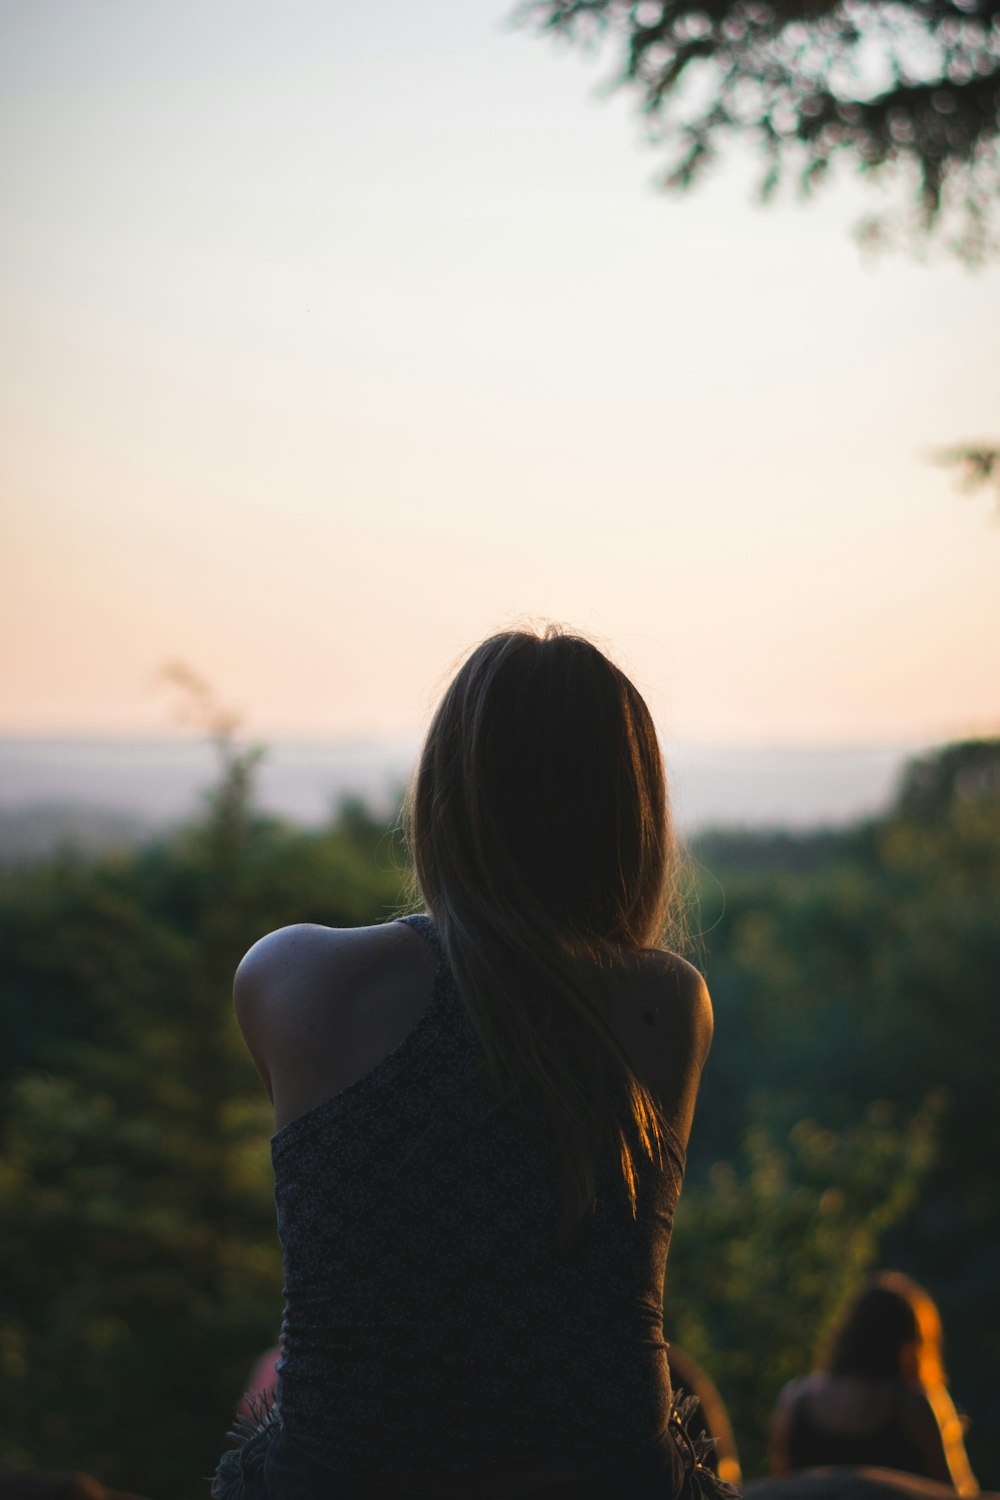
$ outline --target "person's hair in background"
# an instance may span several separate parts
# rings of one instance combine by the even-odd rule
[[[832,1374],[864,1376],[873,1380],[899,1379],[918,1382],[926,1388],[946,1383],[942,1352],[943,1335],[940,1315],[930,1295],[910,1277],[898,1272],[877,1273],[862,1284],[854,1294],[828,1337],[820,1365]]]
[[[939,1310],[928,1292],[912,1278],[900,1272],[880,1272],[871,1277],[859,1290],[830,1341],[828,1367],[831,1373],[863,1372],[885,1371],[882,1377],[919,1385],[935,1417],[952,1481],[961,1495],[975,1494],[979,1489],[969,1463],[964,1444],[964,1424],[949,1394],[943,1356],[943,1328]]]
[[[833,1323],[813,1373],[786,1386],[779,1397],[771,1428],[771,1460],[774,1473],[828,1466],[867,1467],[896,1470],[949,1484],[962,1495],[975,1495],[979,1489],[965,1450],[963,1423],[948,1392],[942,1354],[942,1324],[936,1305],[923,1287],[901,1272],[880,1272],[861,1283]]]
[[[518,629],[492,636],[475,649],[452,681],[433,719],[406,807],[406,823],[419,889],[438,926],[481,1043],[488,1075],[498,1097],[542,1108],[559,1173],[566,1231],[585,1215],[595,1200],[597,1161],[611,1144],[634,1206],[637,1150],[661,1162],[661,1121],[654,1100],[631,1071],[607,1024],[601,987],[602,966],[662,942],[676,906],[677,849],[670,820],[662,756],[649,709],[628,677],[591,642],[551,626],[541,635]]]

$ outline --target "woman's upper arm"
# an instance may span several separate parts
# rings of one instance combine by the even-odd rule
[[[701,974],[691,965],[671,954],[670,974],[666,978],[665,1005],[661,1008],[669,1024],[662,1032],[661,1055],[662,1080],[659,1091],[665,1105],[669,1122],[685,1144],[690,1134],[702,1070],[710,1050],[714,1028],[713,1010],[707,986]]]
[[[707,988],[699,972],[675,954],[661,951],[649,954],[627,1003],[616,1010],[615,1029],[635,1077],[651,1092],[663,1119],[682,1148],[687,1148],[702,1068],[711,1044],[713,1027],[712,1007]]]
[[[301,964],[303,945],[308,943],[308,923],[279,929],[263,937],[249,949],[237,968],[233,985],[234,1008],[242,1035],[269,1097],[274,1101],[269,1059],[274,1045],[276,1001],[289,976]]]

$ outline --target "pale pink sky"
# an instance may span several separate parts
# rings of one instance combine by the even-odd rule
[[[4,503],[0,732],[157,731],[169,720],[157,668],[179,657],[213,680],[258,734],[408,734],[419,730],[455,656],[481,636],[520,617],[561,618],[608,642],[642,685],[669,735],[713,742],[921,741],[998,729],[1000,532],[987,497],[964,497],[927,455],[941,444],[999,434],[1000,266],[973,275],[946,261],[861,260],[848,228],[873,202],[851,181],[808,205],[751,206],[752,167],[739,158],[687,200],[658,198],[627,101],[596,102],[600,68],[504,25],[504,0],[392,0],[375,7],[203,0],[37,0],[0,9],[0,321],[0,458]]]

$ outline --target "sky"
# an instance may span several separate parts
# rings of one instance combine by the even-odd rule
[[[418,734],[461,653],[492,630],[556,618],[605,644],[645,692],[666,738],[724,745],[918,744],[999,729],[1000,528],[988,495],[966,496],[930,456],[937,447],[999,434],[1000,265],[973,273],[943,258],[863,257],[850,226],[883,200],[849,176],[804,206],[790,194],[765,210],[754,203],[755,163],[740,149],[693,194],[667,198],[653,190],[657,163],[626,96],[601,93],[614,55],[588,59],[510,24],[506,0],[386,0],[374,7],[305,0],[0,0],[0,450],[4,575],[0,601],[0,734],[154,734],[175,722],[176,698],[161,681],[164,663],[180,660],[206,677],[254,735],[356,737]]]

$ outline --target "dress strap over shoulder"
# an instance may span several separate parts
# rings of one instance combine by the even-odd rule
[[[421,934],[432,948],[440,961],[444,956],[444,946],[436,925],[432,917],[425,913],[406,915],[395,920],[410,927]]]

